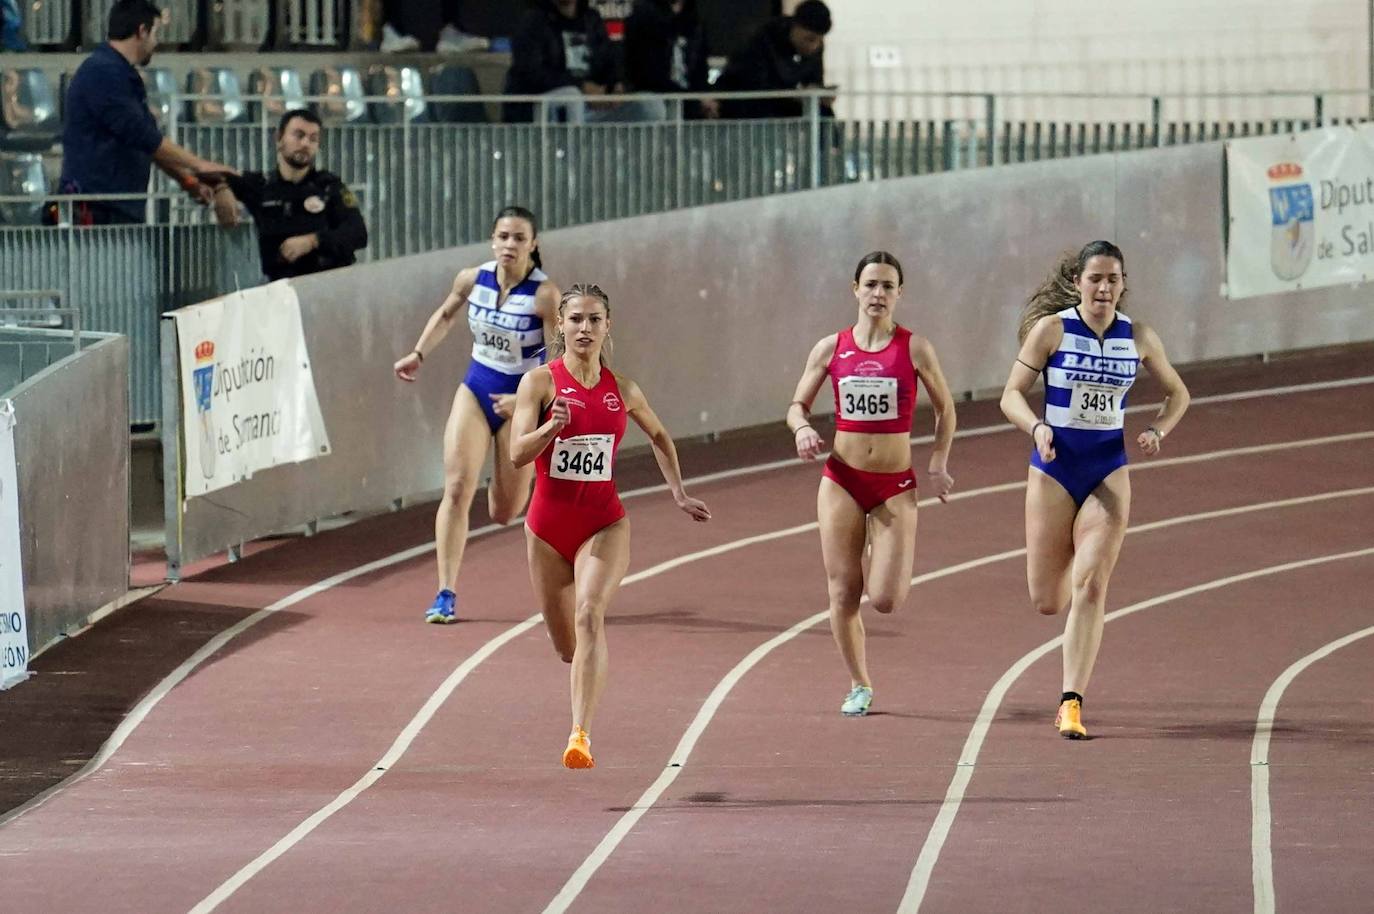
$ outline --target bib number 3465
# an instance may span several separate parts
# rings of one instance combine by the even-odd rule
[[[879,421],[897,418],[897,378],[852,376],[840,379],[839,386],[840,399],[839,408],[841,418],[854,421]]]

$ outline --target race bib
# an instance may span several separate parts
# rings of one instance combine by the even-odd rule
[[[612,466],[614,442],[614,435],[583,435],[564,439],[555,439],[550,468],[550,478],[582,482],[603,482],[612,480]]]
[[[1109,430],[1119,427],[1121,398],[1125,393],[1120,389],[1112,386],[1079,381],[1072,386],[1072,399],[1069,409],[1069,427],[1073,428],[1093,430]]]
[[[521,342],[518,332],[482,325],[474,328],[475,353],[485,360],[514,367],[521,362]]]
[[[851,376],[841,378],[838,385],[840,397],[839,408],[841,418],[854,421],[880,421],[898,418],[897,406],[898,383],[896,378]]]

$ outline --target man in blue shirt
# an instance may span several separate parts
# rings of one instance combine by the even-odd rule
[[[146,91],[136,67],[147,65],[157,45],[162,11],[149,0],[119,0],[111,8],[108,20],[108,42],[97,47],[76,71],[66,93],[63,138],[63,164],[60,192],[66,194],[146,194],[153,163],[201,202],[209,201],[210,191],[197,179],[198,174],[211,176],[235,170],[203,159],[164,137],[147,103]],[[142,200],[83,204],[75,221],[89,223],[143,222],[145,208]]]

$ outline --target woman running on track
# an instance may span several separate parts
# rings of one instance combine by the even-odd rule
[[[448,296],[428,321],[413,350],[393,365],[400,380],[413,382],[424,359],[444,340],[465,304],[474,344],[469,369],[453,400],[443,441],[445,484],[435,520],[439,592],[424,617],[427,622],[443,624],[457,622],[454,591],[468,534],[469,512],[489,444],[495,443],[494,468],[487,494],[490,518],[501,525],[520,515],[529,497],[531,470],[515,468],[510,461],[510,429],[507,421],[513,413],[517,385],[525,373],[545,363],[545,342],[553,336],[559,292],[541,269],[535,215],[526,209],[514,206],[503,209],[494,221],[491,244],[496,259],[458,273]]]
[[[800,457],[810,461],[821,453],[825,444],[810,423],[810,408],[827,375],[831,378],[836,404],[836,437],[833,451],[824,467],[817,500],[823,558],[828,580],[830,620],[833,635],[850,674],[851,688],[840,708],[847,717],[867,714],[874,693],[866,662],[864,625],[858,610],[866,588],[873,609],[889,614],[906,600],[911,584],[917,522],[917,488],[909,439],[919,377],[929,394],[935,413],[935,439],[929,459],[928,477],[936,496],[945,501],[954,483],[946,468],[957,421],[953,402],[931,342],[894,322],[893,310],[901,296],[903,275],[896,257],[879,250],[863,257],[855,271],[853,291],[859,307],[854,326],[820,340],[811,352],[786,416]],[[872,548],[867,580],[862,569],[866,542]]]
[[[609,370],[602,355],[611,327],[609,297],[595,284],[576,284],[564,293],[558,307],[558,327],[555,346],[562,356],[530,372],[520,383],[513,422],[512,459],[517,467],[535,463],[537,470],[534,493],[526,521],[530,576],[550,637],[559,656],[571,665],[572,730],[562,761],[567,768],[594,768],[588,733],[607,675],[608,657],[603,618],[629,563],[630,527],[613,481],[615,455],[630,417],[649,436],[657,463],[678,507],[698,522],[711,519],[706,505],[685,493],[674,443],[636,383]]]
[[[1107,588],[1128,524],[1131,493],[1123,431],[1126,396],[1143,362],[1165,390],[1165,402],[1153,421],[1135,440],[1146,456],[1154,456],[1189,406],[1189,392],[1169,361],[1157,333],[1122,313],[1126,276],[1123,253],[1109,241],[1093,241],[1075,255],[1069,254],[1029,300],[1020,325],[1021,348],[1001,398],[1001,408],[1008,419],[1033,439],[1026,499],[1027,576],[1031,601],[1041,613],[1052,615],[1069,606],[1063,644],[1063,690],[1055,723],[1062,737],[1086,739],[1080,709],[1101,641]],[[1043,372],[1047,400],[1043,419],[1030,407],[1026,395]]]

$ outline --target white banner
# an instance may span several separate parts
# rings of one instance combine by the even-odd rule
[[[16,456],[14,442],[14,410],[12,401],[0,399],[0,691],[27,679],[28,643],[22,572]]]
[[[185,495],[200,496],[249,478],[258,470],[326,455],[330,450],[304,341],[298,298],[289,281],[281,281],[175,311],[182,384],[185,451]]]
[[[1324,286],[1364,282],[1374,274],[1374,126],[1327,128],[1289,135],[1232,140],[1226,143],[1228,227],[1226,295],[1232,299]]]

